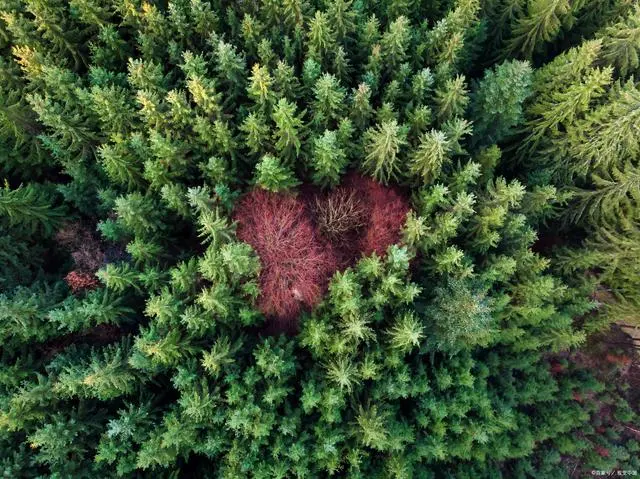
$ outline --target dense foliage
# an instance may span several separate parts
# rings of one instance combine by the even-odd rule
[[[611,320],[637,321],[640,316],[640,105],[640,8],[632,0],[284,0],[278,1],[0,0],[0,279],[0,469],[6,477],[394,477],[566,477],[568,463],[587,470],[640,469],[637,438],[628,432],[636,416],[619,388],[597,380],[575,351]]]

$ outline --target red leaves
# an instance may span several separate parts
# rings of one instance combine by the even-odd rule
[[[97,287],[99,283],[98,279],[92,274],[87,273],[74,270],[67,274],[65,280],[74,293],[85,290],[93,289]]]
[[[68,223],[56,233],[56,238],[57,242],[66,249],[70,250],[76,269],[70,272],[64,279],[75,294],[82,291],[93,289],[99,286],[99,282],[94,274],[104,262],[105,255],[102,250],[100,242],[95,238],[89,229],[77,222],[72,223]]]
[[[560,363],[555,361],[553,362],[551,362],[550,372],[555,375],[560,373],[564,370],[564,366]]]
[[[351,186],[360,195],[364,198],[365,207],[368,212],[369,223],[365,233],[360,240],[360,250],[365,257],[375,252],[379,256],[384,256],[389,245],[400,242],[401,232],[410,208],[406,200],[395,190],[379,183],[370,178],[355,175],[350,178]]]
[[[265,315],[276,320],[276,330],[293,330],[295,317],[304,309],[314,307],[321,299],[330,278],[336,270],[350,265],[362,255],[377,254],[382,257],[390,245],[398,242],[409,207],[408,203],[399,193],[372,180],[358,175],[350,175],[343,186],[326,194],[308,192],[298,197],[279,193],[272,193],[259,189],[249,192],[236,206],[234,217],[238,224],[237,235],[239,239],[251,245],[260,257],[262,268],[260,276],[261,295],[257,306]],[[328,222],[334,230],[327,234]],[[356,216],[349,208],[360,211]],[[329,217],[319,217],[327,213]]]
[[[631,358],[625,355],[618,355],[610,354],[610,353],[606,355],[606,361],[610,363],[625,367],[631,364],[632,361]]]
[[[288,324],[301,310],[303,306],[311,307],[319,301],[328,280],[334,269],[333,257],[320,243],[305,204],[299,199],[288,195],[271,193],[263,190],[253,190],[242,199],[236,209],[235,218],[238,222],[237,236],[255,249],[261,260],[262,268],[260,276],[261,295],[259,301],[259,307],[265,315],[279,318],[282,328],[287,329]]]

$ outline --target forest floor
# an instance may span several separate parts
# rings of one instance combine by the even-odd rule
[[[604,383],[608,391],[615,390],[625,399],[636,414],[640,416],[640,329],[613,323],[609,330],[591,336],[585,346],[575,353],[571,353],[567,359],[591,371],[600,382]],[[625,422],[616,419],[615,410],[609,405],[599,406],[599,398],[595,395],[588,397],[575,396],[578,401],[596,401],[596,413],[592,415],[591,421],[597,433],[607,434],[609,430],[615,430],[620,436],[620,440],[627,439],[634,439],[640,442],[640,424]],[[592,476],[594,471],[584,469],[578,461],[572,460],[564,461],[572,478]],[[629,471],[614,469],[598,476],[602,477],[617,477]],[[602,455],[607,455],[608,451],[604,449],[599,449],[596,445],[596,451]]]

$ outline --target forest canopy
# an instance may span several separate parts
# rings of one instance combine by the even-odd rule
[[[0,470],[5,477],[436,478],[560,478],[600,471],[640,470],[639,397],[626,379],[639,360],[614,345],[602,352],[593,341],[620,325],[640,325],[640,8],[633,0],[173,0],[0,0]]]

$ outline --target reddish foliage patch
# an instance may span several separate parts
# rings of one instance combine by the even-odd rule
[[[258,189],[249,192],[236,206],[234,217],[238,224],[237,235],[239,239],[248,243],[255,249],[261,260],[262,268],[260,277],[261,295],[257,305],[266,316],[275,319],[274,329],[278,331],[294,331],[296,317],[303,308],[311,308],[320,301],[332,274],[336,271],[351,265],[362,255],[376,254],[383,256],[390,245],[400,241],[402,227],[410,208],[408,202],[398,191],[356,174],[350,174],[341,186],[327,193],[322,193],[309,186],[303,187],[300,196],[271,193]]]
[[[253,190],[242,199],[238,205],[234,216],[238,223],[237,235],[239,239],[248,243],[255,249],[261,260],[262,266],[260,277],[261,295],[259,301],[259,307],[264,314],[278,319],[282,330],[289,330],[292,326],[292,322],[304,306],[311,307],[319,302],[330,276],[335,268],[332,254],[321,246],[306,206],[300,199],[289,195],[271,193],[263,190]]]
[[[550,372],[555,375],[561,373],[564,369],[564,367],[560,362],[554,361],[552,362],[551,363]]]
[[[65,280],[74,293],[95,288],[98,287],[99,283],[98,279],[92,274],[82,272],[74,270],[66,275]]]
[[[596,445],[594,449],[601,457],[609,457],[610,455],[610,453],[608,449],[598,445]]]
[[[618,365],[624,367],[628,366],[632,361],[630,357],[625,355],[620,355],[610,354],[611,353],[607,354],[605,358],[607,362]]]
[[[379,256],[384,256],[388,247],[399,242],[401,237],[401,231],[410,208],[408,202],[394,189],[386,187],[370,178],[355,175],[351,180],[351,185],[364,199],[369,216],[369,223],[360,242],[359,248],[363,255],[368,256],[375,252]]]

